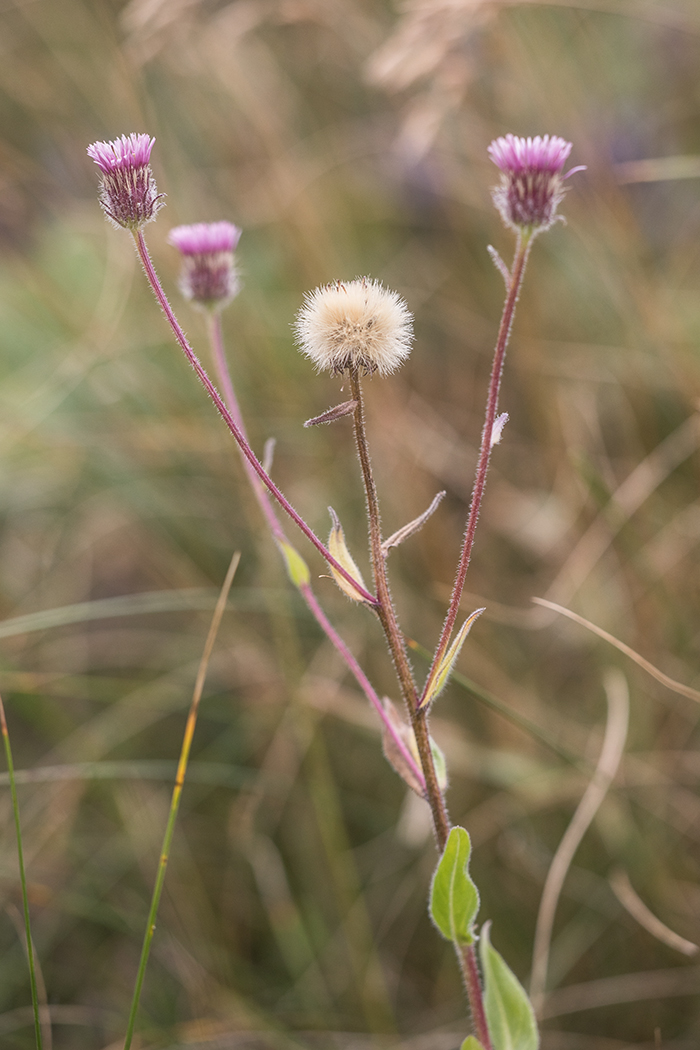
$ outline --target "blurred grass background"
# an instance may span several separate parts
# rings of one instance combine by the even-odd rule
[[[341,399],[337,381],[313,375],[292,344],[290,324],[307,288],[366,273],[403,292],[416,316],[417,346],[399,376],[367,383],[371,437],[387,533],[420,513],[440,487],[449,495],[422,533],[390,556],[404,630],[428,648],[437,638],[463,529],[503,288],[485,247],[513,250],[488,196],[497,175],[485,148],[499,134],[557,133],[573,141],[572,164],[586,163],[562,206],[568,221],[536,242],[516,321],[501,400],[511,419],[494,458],[468,590],[486,609],[461,657],[460,670],[567,750],[595,765],[605,720],[604,674],[616,666],[627,676],[631,702],[630,740],[616,781],[579,849],[564,886],[552,943],[543,1050],[693,1049],[700,1043],[700,968],[641,927],[615,896],[609,877],[621,868],[652,913],[687,939],[700,941],[699,705],[669,691],[582,627],[532,611],[531,596],[549,596],[613,633],[671,676],[698,687],[700,298],[700,13],[696,0],[513,2],[418,0],[404,6],[359,0],[3,0],[0,10],[0,615],[0,679],[18,768],[34,927],[57,1050],[120,1047],[185,715],[213,604],[234,548],[243,555],[208,680],[140,1017],[143,1046],[453,1050],[466,1032],[465,1006],[451,951],[430,928],[425,901],[435,857],[424,811],[382,759],[377,721],[289,586],[245,484],[234,447],[180,355],[142,279],[129,237],[103,221],[86,144],[133,131],[155,134],[154,171],[168,204],[147,234],[162,279],[176,301],[177,260],[165,237],[175,223],[227,219],[244,227],[239,253],[246,288],[224,317],[232,368],[255,448],[276,437],[274,477],[321,535],[332,503],[364,567],[364,511],[349,424],[304,431],[300,423]],[[454,683],[440,701],[432,726],[451,763],[450,813],[474,834],[473,871],[496,945],[525,983],[545,873],[590,776]],[[19,886],[8,790],[0,787],[0,1046],[32,1047],[28,983],[18,928]],[[320,578],[317,592],[379,689],[397,695],[375,621]],[[179,314],[196,347],[206,352],[201,320],[182,304]],[[318,577],[324,567],[290,531]]]

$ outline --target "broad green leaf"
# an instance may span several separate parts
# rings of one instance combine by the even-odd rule
[[[468,866],[471,845],[468,833],[462,827],[452,827],[445,848],[434,875],[431,889],[430,912],[432,918],[442,935],[456,945],[471,945],[475,939],[472,928],[479,906],[478,890],[468,874]]]
[[[483,1046],[475,1036],[469,1035],[463,1042],[461,1046],[461,1050],[484,1050]]]
[[[278,546],[284,558],[288,574],[292,582],[297,588],[310,583],[310,572],[304,560],[292,545],[285,541],[283,542],[278,542]]]
[[[497,951],[490,944],[490,923],[486,923],[481,931],[479,948],[484,984],[484,1005],[489,1030],[495,1050],[537,1050],[540,1042],[534,1013],[525,990]]]
[[[425,707],[431,704],[443,690],[458,658],[465,640],[473,624],[485,609],[481,608],[474,611],[466,620],[440,662],[435,669],[420,707]]]
[[[342,526],[333,508],[328,507],[333,522],[328,542],[328,550],[335,559],[360,586],[366,590],[361,573],[347,547]],[[343,592],[354,601],[364,602],[365,598],[360,591],[330,564],[330,569],[335,581]]]

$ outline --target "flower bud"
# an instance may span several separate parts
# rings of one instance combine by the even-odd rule
[[[557,220],[556,210],[565,193],[562,181],[576,171],[585,170],[584,166],[575,167],[562,176],[563,167],[573,145],[558,136],[546,136],[525,139],[509,134],[493,141],[487,149],[491,159],[502,172],[501,184],[493,189],[493,200],[506,225],[516,229],[527,229],[536,233],[546,230]]]
[[[234,259],[234,254],[242,231],[230,222],[221,221],[213,223],[201,223],[176,227],[169,232],[168,241],[182,253],[183,263],[179,284],[184,297],[203,309],[221,309],[233,299],[240,289],[240,283]]]
[[[397,293],[386,289],[378,282],[365,277],[350,282],[334,282],[307,294],[294,326],[299,349],[317,365],[318,370],[327,370],[336,375],[352,369],[364,375],[377,371],[383,375],[392,373],[410,353],[413,336],[411,315],[405,302]]]
[[[95,142],[87,148],[87,153],[102,172],[99,195],[100,204],[110,221],[116,226],[136,231],[155,218],[158,211],[163,205],[163,194],[159,194],[150,165],[150,155],[155,140],[144,134],[133,133],[110,142]]]

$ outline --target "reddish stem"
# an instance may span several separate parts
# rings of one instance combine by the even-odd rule
[[[483,1050],[494,1050],[488,1027],[484,1005],[480,976],[477,965],[474,945],[458,948],[457,952],[465,983],[472,1012],[472,1017],[477,1038],[483,1046]]]
[[[138,230],[134,235],[136,247],[147,278],[179,344],[237,443],[250,466],[286,512],[326,560],[330,564],[362,594],[363,600],[373,606],[378,604],[377,599],[363,588],[352,577],[333,557],[324,545],[288,501],[266,472],[253,452],[247,440],[225,404],[189,343],[171,308],[152,263],[142,231]]]
[[[421,704],[430,688],[439,666],[447,650],[455,626],[472,551],[475,533],[484,491],[490,458],[494,425],[496,417],[504,361],[516,306],[531,245],[531,237],[523,235],[518,240],[512,273],[505,301],[496,344],[487,398],[485,421],[482,431],[481,443],[468,518],[465,530],[461,554],[449,607],[428,676],[420,700]]]
[[[353,654],[327,618],[310,585],[301,582],[298,588],[316,621],[345,662],[367,698],[380,716],[386,730],[391,736],[397,748],[421,785],[425,788],[425,778],[420,767],[389,718],[379,697]],[[235,391],[225,352],[220,312],[209,314],[208,326],[217,375],[222,387],[229,410],[244,437],[246,433],[242,415]],[[274,538],[278,544],[287,544],[287,538],[279,522],[267,491],[248,461],[244,459],[244,464],[256,498]]]

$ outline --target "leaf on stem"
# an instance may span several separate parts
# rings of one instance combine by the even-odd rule
[[[328,550],[333,557],[357,583],[358,587],[356,587],[336,570],[333,565],[329,565],[333,578],[343,592],[354,601],[365,602],[364,595],[359,588],[366,589],[361,573],[347,547],[342,527],[336,514],[332,507],[328,508],[333,523],[328,542]]]
[[[486,609],[480,608],[472,613],[463,624],[454,640],[441,660],[434,670],[428,683],[420,707],[424,708],[430,705],[443,690],[458,658],[465,640],[474,622]]]
[[[285,561],[286,568],[290,579],[294,586],[298,588],[304,585],[308,585],[310,581],[310,572],[306,563],[302,557],[292,545],[286,541],[278,541],[278,547]]]
[[[506,287],[506,291],[510,290],[512,276],[508,268],[497,251],[493,246],[488,245],[487,250],[494,264],[501,274],[504,280]]]
[[[398,745],[395,738],[385,725],[382,734],[383,753],[389,763],[409,787],[421,797],[425,797],[424,786],[416,775],[415,771]],[[383,697],[382,701],[384,710],[396,733],[407,749],[415,758],[419,766],[420,761],[412,728],[404,721],[396,707],[388,697]]]
[[[488,1026],[495,1050],[537,1050],[540,1042],[534,1013],[525,990],[500,955],[490,944],[490,922],[484,925],[481,932],[479,950],[484,983],[484,1005]]]
[[[267,474],[270,474],[272,467],[276,443],[276,439],[274,437],[270,437],[265,442],[263,453],[262,465],[264,470]]]
[[[306,428],[321,424],[327,424],[345,416],[353,413],[358,403],[356,400],[350,400],[330,408],[318,416],[305,421],[303,425]]]
[[[492,430],[490,445],[491,448],[500,443],[503,431],[506,424],[509,420],[509,414],[504,412],[500,414],[495,418]]]
[[[445,848],[434,875],[431,889],[430,904],[430,915],[441,934],[456,945],[471,945],[475,939],[473,925],[479,906],[479,894],[476,886],[469,876],[468,869],[471,846],[468,833],[462,827],[452,827]]]
[[[444,753],[432,736],[429,736],[430,745],[436,776],[440,790],[444,792],[448,786],[448,782],[447,765]]]
[[[397,531],[384,541],[381,546],[382,552],[386,556],[391,548],[396,547],[409,537],[419,531],[425,523],[435,511],[446,494],[446,489],[437,494],[427,509],[420,515]]]
[[[484,1050],[483,1046],[479,1040],[471,1034],[465,1039],[461,1045],[461,1050]]]

